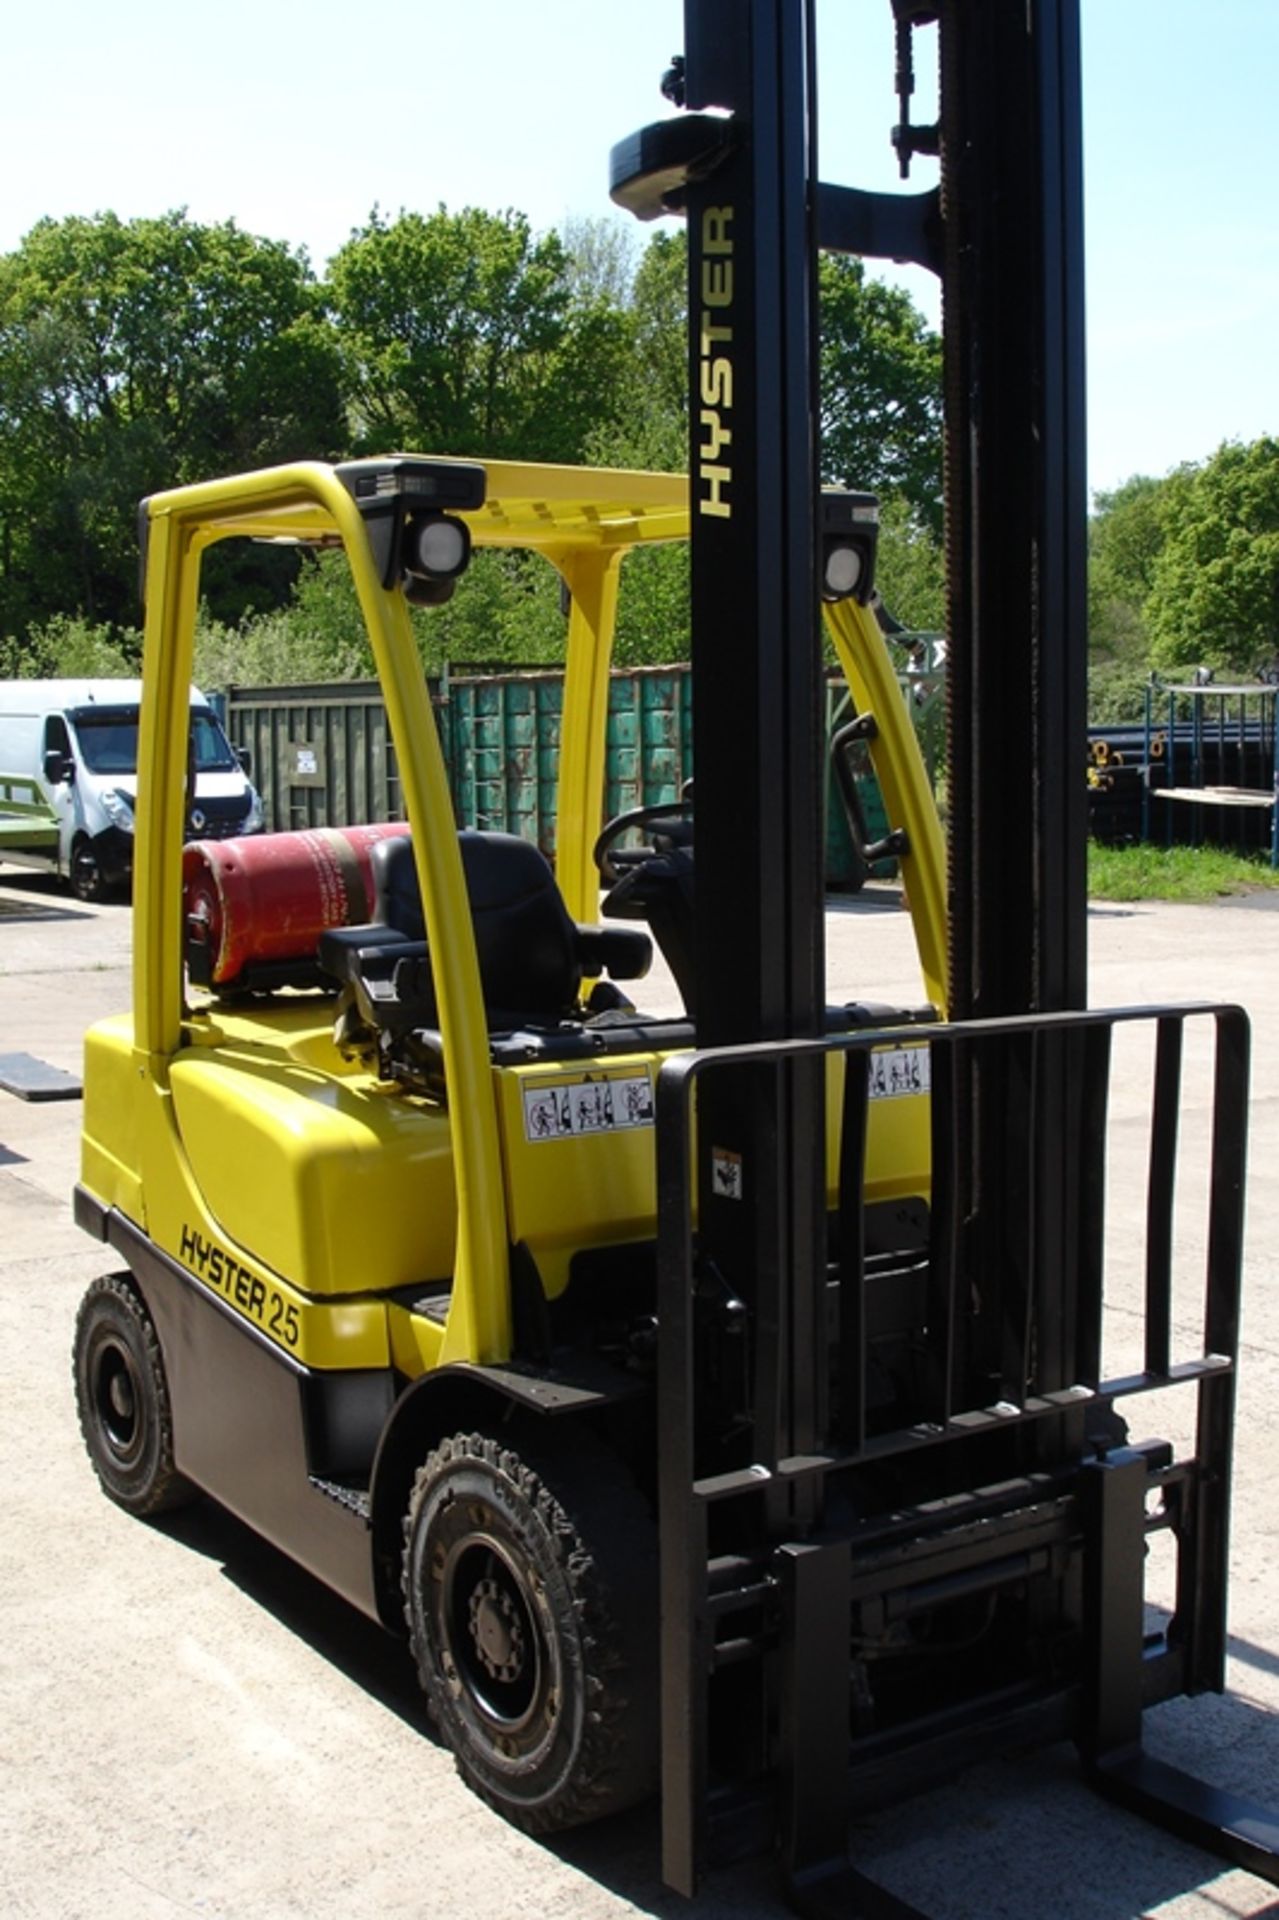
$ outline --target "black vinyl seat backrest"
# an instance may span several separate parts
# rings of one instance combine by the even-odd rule
[[[458,838],[472,914],[485,1007],[517,1011],[525,1017],[552,1021],[566,1017],[577,1004],[583,973],[578,931],[565,907],[548,862],[535,845],[515,835],[462,830]],[[400,837],[379,841],[372,851],[377,920],[413,941],[425,940],[424,918],[411,840]]]

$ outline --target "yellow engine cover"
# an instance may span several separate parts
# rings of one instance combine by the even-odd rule
[[[170,1083],[179,1133],[206,1206],[227,1237],[309,1296],[385,1291],[450,1275],[457,1227],[450,1125],[443,1110],[388,1086],[344,1062],[329,1038],[330,1009],[301,1003],[297,1011],[272,1010],[267,1016],[215,1016],[206,1043],[187,1048],[171,1063]]]

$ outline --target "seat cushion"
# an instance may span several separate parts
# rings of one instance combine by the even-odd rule
[[[464,830],[458,837],[472,914],[484,997],[487,1007],[514,1010],[527,1017],[554,1020],[573,1013],[583,978],[576,931],[559,894],[551,868],[537,847],[517,836]],[[424,938],[424,918],[411,845],[406,839],[382,842],[372,853],[378,919],[414,941]]]

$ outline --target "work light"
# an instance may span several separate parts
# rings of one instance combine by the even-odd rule
[[[407,571],[432,579],[454,578],[464,570],[470,554],[470,534],[465,523],[450,515],[414,516],[409,525],[404,552],[404,564]]]
[[[387,591],[401,585],[407,600],[418,605],[438,605],[448,600],[471,555],[469,529],[453,513],[472,511],[483,505],[486,489],[485,468],[472,463],[424,459],[413,455],[394,454],[340,464],[335,471],[352,496],[366,524],[370,545],[382,585]]]
[[[405,530],[401,558],[405,576],[404,589],[407,598],[414,604],[427,605],[440,604],[451,596],[454,583],[469,563],[471,544],[469,529],[464,522],[450,515],[434,512],[411,514]]]
[[[835,487],[822,490],[820,517],[820,566],[822,598],[831,603],[855,596],[862,605],[868,604],[873,591],[880,508],[876,496]]]

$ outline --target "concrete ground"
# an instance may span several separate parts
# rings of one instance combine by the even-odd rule
[[[73,1317],[84,1285],[114,1262],[73,1227],[68,1199],[77,1168],[78,1104],[30,1105],[0,1093],[0,1338],[6,1388],[0,1408],[0,1479],[7,1509],[0,1572],[0,1879],[5,1911],[28,1920],[160,1920],[182,1913],[246,1920],[392,1920],[465,1914],[468,1920],[598,1920],[689,1911],[659,1884],[656,1815],[649,1809],[547,1846],[522,1838],[469,1796],[427,1731],[406,1652],[208,1503],[152,1527],[130,1520],[99,1494],[77,1434],[68,1363]],[[1203,907],[1098,907],[1090,918],[1093,1004],[1208,997],[1236,998],[1252,1010],[1255,1034],[1252,1169],[1233,1562],[1231,1694],[1169,1705],[1147,1719],[1152,1750],[1279,1807],[1279,1508],[1269,1476],[1279,1455],[1279,1266],[1272,1171],[1279,1142],[1279,925],[1272,896]],[[1279,1916],[1279,1894],[1099,1802],[1080,1784],[1071,1752],[1057,1749],[992,1764],[857,1828],[856,1855],[897,1892],[940,1920],[995,1920],[1034,1913],[1064,1920],[1219,1920],[1222,1915]],[[128,911],[71,903],[51,885],[6,871],[0,879],[0,1052],[25,1051],[74,1072],[86,1023],[128,1003]],[[831,995],[915,998],[908,919],[887,890],[839,905],[829,916]],[[694,1909],[703,1920],[763,1920],[784,1910],[767,1860],[711,1877]],[[1147,1093],[1138,1060],[1116,1088],[1114,1206],[1139,1196],[1131,1132]],[[1121,1300],[1108,1328],[1121,1348],[1130,1314]]]

